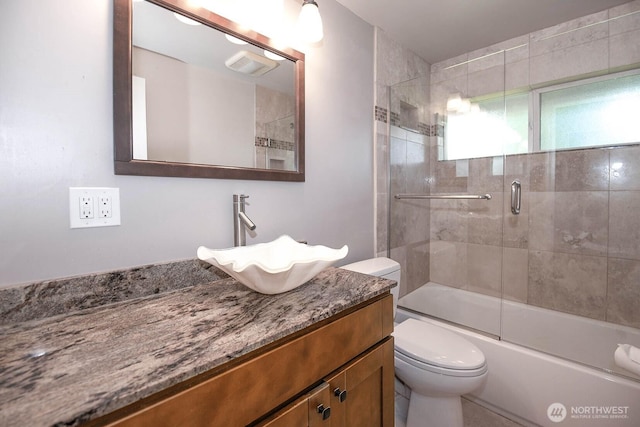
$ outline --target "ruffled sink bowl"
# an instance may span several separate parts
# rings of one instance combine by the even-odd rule
[[[271,242],[219,250],[213,250],[202,246],[197,249],[197,257],[221,269],[252,290],[265,294],[276,294],[286,292],[307,282],[324,269],[347,255],[349,249],[346,245],[339,249],[332,249],[321,245],[311,246],[297,242],[289,236],[284,235]]]

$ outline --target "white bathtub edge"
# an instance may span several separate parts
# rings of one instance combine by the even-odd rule
[[[453,331],[467,338],[483,351],[489,366],[487,380],[482,389],[472,394],[469,398],[508,418],[525,425],[559,426],[609,426],[630,427],[640,425],[640,383],[520,346],[491,338],[398,308],[398,314],[396,318],[398,322],[410,317],[431,323]],[[627,419],[573,419],[568,417],[560,423],[553,423],[547,415],[547,408],[554,403],[562,403],[570,413],[573,408],[577,411],[585,407],[627,407]]]

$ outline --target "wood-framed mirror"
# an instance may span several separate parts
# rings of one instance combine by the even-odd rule
[[[127,175],[290,181],[305,181],[304,82],[304,54],[291,48],[278,48],[271,39],[201,7],[195,7],[187,0],[114,0],[114,146],[115,174]]]

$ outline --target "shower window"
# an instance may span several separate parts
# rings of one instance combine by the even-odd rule
[[[640,123],[635,117],[640,109],[640,73],[636,71],[621,73],[542,88],[533,91],[475,99],[461,99],[455,96],[449,99],[445,127],[444,150],[441,151],[440,160],[454,160],[544,151],[550,151],[620,145],[640,142]]]
[[[618,75],[603,77],[538,90],[534,92],[535,123],[539,123],[539,136],[534,136],[534,141],[539,141],[539,151],[548,151],[627,144],[640,142],[640,124],[637,119],[637,115],[640,110],[640,74]]]

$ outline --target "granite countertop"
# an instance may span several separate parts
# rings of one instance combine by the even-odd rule
[[[328,268],[300,288],[278,295],[263,295],[250,290],[231,278],[222,278],[215,281],[116,302],[49,317],[0,325],[0,425],[40,426],[75,425],[99,417],[250,352],[385,292],[391,288],[394,282],[336,268]]]

